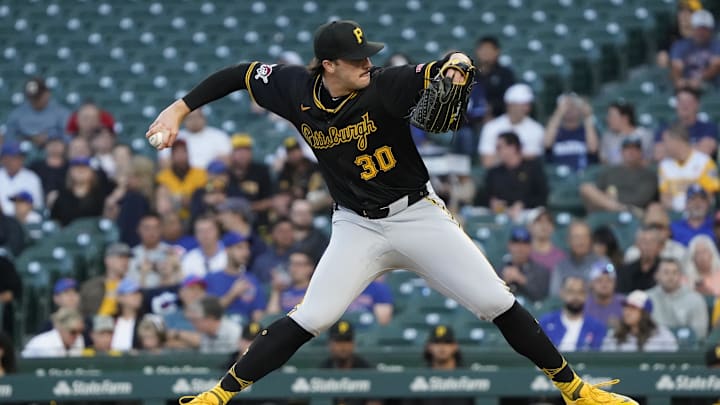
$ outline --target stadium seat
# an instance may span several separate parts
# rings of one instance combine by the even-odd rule
[[[119,241],[119,230],[114,222],[105,218],[99,218],[90,217],[86,218],[80,218],[72,222],[62,229],[69,235],[74,234],[78,234],[85,232],[92,236],[98,236],[103,244],[108,244]]]
[[[459,308],[459,304],[455,301],[434,290],[429,287],[423,287],[411,295],[407,304],[408,310],[421,314],[436,313],[442,315],[452,314]]]
[[[16,268],[21,277],[37,277],[37,273],[43,273],[43,277],[47,276],[51,281],[62,277],[67,277],[78,278],[77,270],[78,264],[76,259],[70,251],[64,247],[53,244],[42,243],[25,249],[15,262]]]
[[[327,345],[328,339],[328,332],[325,332],[318,335],[312,339],[308,342],[308,346],[313,347],[322,347]]]
[[[65,254],[63,249],[58,247],[50,250],[43,246],[27,248],[16,262],[16,267],[22,283],[22,294],[19,300],[18,314],[15,318],[15,331],[20,336],[36,333],[41,323],[49,317],[51,309],[52,286],[56,280],[62,277],[74,277],[74,266],[71,257]]]
[[[383,276],[383,281],[394,290],[399,289],[404,283],[411,282],[419,278],[417,274],[413,272],[406,270],[394,270],[387,273]]]
[[[697,337],[692,329],[687,327],[680,327],[678,328],[673,328],[672,331],[676,338],[678,345],[680,349],[697,349],[698,341]]]
[[[568,235],[569,226],[573,219],[572,213],[564,211],[560,211],[555,214],[553,220],[555,227],[555,231],[553,232],[552,239],[553,243],[560,248],[566,250],[568,246],[567,233]]]
[[[488,349],[494,350],[511,350],[507,344],[501,332],[491,323],[486,326],[484,325],[477,325],[473,327],[469,327],[468,325],[460,325],[455,327],[455,336],[459,344],[470,345],[479,345]]]
[[[75,276],[79,279],[85,279],[100,274],[103,267],[102,259],[104,246],[109,243],[105,236],[113,233],[112,229],[116,229],[112,221],[100,221],[104,224],[109,224],[111,229],[106,235],[98,226],[99,221],[95,219],[82,219],[78,222],[69,224],[58,233],[41,241],[44,246],[59,247],[66,250],[68,256],[72,256],[75,261]]]
[[[368,341],[371,339],[379,346],[419,346],[424,343],[428,335],[430,328],[407,327],[393,322],[392,324],[377,328],[371,332],[371,335],[367,337]]]
[[[635,239],[635,234],[640,225],[640,220],[628,212],[615,213],[607,212],[593,212],[587,216],[586,221],[593,230],[602,225],[608,226],[614,231],[621,249],[623,251],[632,245]]]
[[[584,205],[581,197],[579,193],[579,184],[576,180],[562,184],[558,184],[554,187],[552,187],[548,200],[548,207],[554,211],[566,211],[575,214],[582,214],[584,211]]]
[[[525,308],[538,319],[544,315],[553,311],[555,311],[561,308],[563,303],[559,297],[549,297],[544,300],[536,302],[532,304],[526,305]]]
[[[498,267],[502,264],[502,261],[507,249],[507,243],[509,239],[512,226],[509,222],[507,223],[466,223],[465,228],[469,236],[478,242],[481,246],[485,254],[492,265]]]
[[[411,297],[415,292],[417,287],[425,285],[425,282],[414,273],[406,270],[395,270],[385,275],[383,280],[390,288],[392,292],[394,310],[395,314],[404,312],[408,306]]]
[[[461,308],[454,314],[453,318],[449,320],[451,324],[455,327],[459,329],[486,328],[495,328],[495,325],[491,322],[482,320],[465,308]]]
[[[357,330],[365,330],[374,327],[376,323],[375,315],[371,312],[363,311],[355,311],[351,312],[347,312],[340,318],[347,321],[354,326]]]

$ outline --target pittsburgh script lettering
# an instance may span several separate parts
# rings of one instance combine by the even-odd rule
[[[367,145],[367,136],[375,132],[377,128],[373,120],[369,119],[369,113],[362,114],[362,121],[355,124],[351,124],[343,128],[330,127],[327,134],[319,130],[313,130],[308,124],[302,123],[301,130],[303,136],[313,149],[327,149],[345,143],[351,142],[357,139],[357,148],[362,151],[366,149]]]

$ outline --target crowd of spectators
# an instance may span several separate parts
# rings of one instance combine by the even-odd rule
[[[83,217],[105,217],[119,228],[119,241],[105,248],[101,274],[86,280],[62,278],[53,285],[54,314],[21,351],[24,357],[108,354],[194,349],[209,353],[232,353],[252,333],[242,330],[268,317],[287,312],[300,303],[329,239],[327,217],[333,204],[313,157],[301,145],[299,136],[288,137],[271,160],[253,154],[256,134],[224,133],[201,108],[189,114],[175,144],[152,159],[135,153],[115,130],[112,113],[88,101],[72,112],[55,100],[43,78],[35,77],[24,85],[26,101],[8,115],[0,153],[0,246],[17,259],[29,243],[22,229],[51,220],[62,228]],[[586,98],[573,93],[561,94],[551,115],[544,123],[535,120],[533,88],[516,80],[511,68],[499,65],[500,43],[495,37],[481,37],[474,51],[479,70],[472,92],[468,121],[451,143],[452,152],[466,155],[484,173],[482,178],[469,178],[471,198],[457,198],[458,187],[448,187],[446,178],[433,176],[435,186],[456,203],[450,205],[460,219],[463,207],[477,201],[486,213],[507,215],[513,226],[504,262],[496,271],[514,293],[527,302],[560,301],[560,309],[540,317],[541,326],[562,350],[677,350],[673,329],[688,328],[699,340],[706,337],[720,316],[720,217],[714,208],[720,185],[716,163],[718,124],[698,119],[702,92],[716,91],[720,69],[720,43],[712,37],[714,18],[705,10],[695,10],[690,16],[691,35],[672,44],[667,55],[676,92],[676,117],[664,117],[667,125],[649,129],[639,126],[633,105],[622,99],[612,103],[606,111],[594,111]],[[548,167],[561,167],[575,177],[600,168],[579,186],[586,212],[626,212],[642,223],[630,246],[620,246],[618,235],[609,226],[592,227],[580,214],[566,226],[566,238],[556,237],[556,216],[547,208],[551,185],[546,175]],[[370,313],[379,325],[389,324],[395,312],[393,290],[381,279],[371,282],[347,310]],[[0,301],[10,306],[21,294],[14,261],[0,256]],[[353,366],[358,363],[337,347],[328,366]],[[454,352],[431,349],[429,362],[435,366],[454,359]],[[435,329],[431,342],[452,340],[452,331]],[[333,328],[335,339],[351,333],[342,324]],[[13,360],[3,361],[0,371],[13,369]],[[0,350],[6,349],[7,338],[2,337]],[[422,143],[432,142],[432,137],[421,136]]]

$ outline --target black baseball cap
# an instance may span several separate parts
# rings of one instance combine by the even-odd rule
[[[333,341],[344,341],[346,342],[353,341],[354,337],[354,329],[351,323],[345,320],[340,320],[331,327],[329,331],[329,339]]]
[[[315,57],[321,61],[338,59],[357,60],[364,59],[373,56],[385,47],[383,43],[367,41],[364,33],[358,23],[349,20],[331,21],[319,27],[315,33],[314,40],[314,49]]]
[[[457,343],[452,328],[446,325],[437,325],[431,332],[428,339],[428,343]]]

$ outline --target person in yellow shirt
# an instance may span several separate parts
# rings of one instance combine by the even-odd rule
[[[129,246],[123,243],[113,243],[107,247],[104,257],[105,274],[94,277],[84,282],[81,287],[80,292],[81,311],[84,316],[104,315],[111,316],[117,312],[117,296],[116,291],[120,281],[126,276],[129,266],[129,261],[133,254]]]
[[[170,193],[172,197],[181,207],[181,218],[187,218],[192,194],[198,189],[204,187],[207,182],[207,173],[204,168],[190,167],[188,151],[186,142],[182,140],[178,140],[173,145],[171,152],[171,161],[170,166],[160,171],[156,176],[156,181],[158,185],[166,188]]]
[[[705,154],[694,149],[690,142],[689,134],[686,128],[680,125],[674,125],[663,133],[663,139],[668,156],[659,163],[658,174],[661,202],[666,209],[682,213],[685,209],[687,188],[693,184],[699,184],[710,196],[720,189],[720,180],[718,176],[717,167],[712,159]]]

